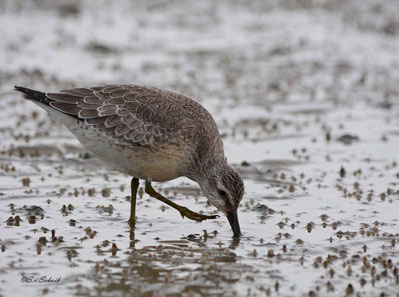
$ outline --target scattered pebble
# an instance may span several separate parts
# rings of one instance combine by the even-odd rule
[[[101,192],[102,196],[105,197],[110,197],[111,190],[109,189],[111,188],[103,188]]]

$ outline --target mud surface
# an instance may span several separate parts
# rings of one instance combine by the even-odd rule
[[[0,296],[382,296],[398,296],[399,280],[399,166],[399,23],[396,13],[399,7],[396,1],[287,1],[251,1],[244,4],[225,1],[141,1],[86,2],[74,1],[0,1],[0,111]],[[105,169],[99,161],[83,148],[68,130],[54,121],[41,109],[12,91],[13,84],[49,91],[71,87],[100,85],[104,83],[133,83],[170,89],[198,99],[212,113],[219,126],[228,159],[242,174],[247,189],[239,213],[244,237],[234,240],[226,218],[199,223],[182,219],[176,211],[141,193],[137,206],[138,221],[135,229],[128,228],[130,177]],[[175,202],[206,214],[217,214],[192,181],[182,178],[153,186]]]

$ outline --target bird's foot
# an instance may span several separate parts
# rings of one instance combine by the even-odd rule
[[[145,192],[151,196],[152,197],[157,199],[178,210],[183,218],[186,217],[189,219],[199,222],[201,222],[208,219],[215,219],[219,217],[218,215],[214,215],[208,216],[209,215],[204,215],[194,212],[187,208],[183,206],[181,206],[166,198],[154,190],[149,181],[146,181]]]
[[[215,219],[219,217],[218,215],[205,215],[194,212],[189,209],[185,207],[181,206],[178,210],[183,218],[186,217],[189,219],[199,222],[201,222],[208,219]]]

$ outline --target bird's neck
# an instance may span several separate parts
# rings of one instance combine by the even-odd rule
[[[218,171],[228,164],[224,155],[223,144],[220,137],[210,139],[208,134],[204,134],[197,139],[198,143],[193,148],[186,163],[188,166],[186,167],[187,171],[185,175],[189,178],[195,181],[199,184],[203,184],[203,181],[216,176]]]
[[[196,182],[201,186],[209,182],[209,180],[215,180],[219,173],[217,172],[221,172],[225,166],[228,166],[225,158],[219,160],[211,159],[204,161],[200,162],[202,161],[195,162],[195,164],[192,168],[194,169],[187,175],[187,177]]]

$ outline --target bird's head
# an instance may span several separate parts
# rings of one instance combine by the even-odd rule
[[[237,213],[237,209],[244,193],[244,184],[242,179],[238,172],[226,163],[219,166],[215,166],[207,175],[207,178],[203,180],[199,183],[202,190],[209,201],[213,205],[226,216],[230,224],[234,234],[234,237],[239,237],[241,234]]]

